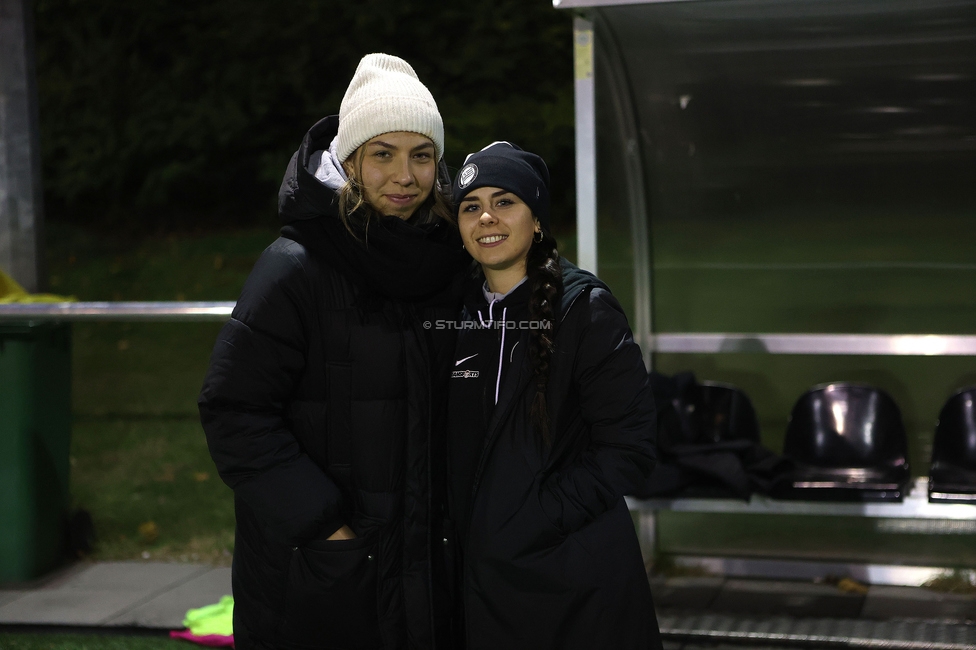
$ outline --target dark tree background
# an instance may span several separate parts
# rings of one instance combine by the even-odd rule
[[[455,3],[409,0],[369,0],[354,2],[294,0],[284,4],[261,0],[36,0],[37,63],[47,219],[87,226],[151,231],[264,223],[274,218],[277,188],[286,163],[309,126],[322,116],[337,112],[344,90],[361,56],[378,50],[408,59],[437,100],[445,122],[447,163],[454,172],[466,153],[497,139],[509,139],[544,156],[553,174],[554,215],[566,224],[574,215],[573,103],[571,14],[553,9],[550,0],[467,0]]]

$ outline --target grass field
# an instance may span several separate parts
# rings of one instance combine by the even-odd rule
[[[210,458],[197,414],[196,399],[220,323],[108,323],[74,323],[73,328],[73,433],[71,457],[71,489],[74,505],[88,510],[93,516],[97,539],[93,560],[148,558],[228,564],[233,545],[234,520],[231,491],[220,481]],[[50,232],[49,260],[52,291],[75,296],[81,300],[235,300],[254,261],[277,234],[273,229],[146,238],[135,242],[101,238],[82,231],[61,228]]]
[[[870,227],[845,240],[842,219],[817,237],[778,222],[756,220],[721,229],[701,223],[666,223],[654,231],[655,286],[655,328],[659,331],[910,331],[971,333],[976,314],[976,277],[972,277],[973,250],[967,238],[947,236],[965,223],[943,223],[930,232],[914,233],[909,225],[888,224],[883,236],[871,237]],[[73,393],[72,492],[75,504],[92,512],[98,537],[94,559],[167,559],[227,563],[233,547],[232,495],[217,477],[198,421],[195,400],[220,323],[75,323],[73,333]],[[134,241],[106,238],[67,228],[53,228],[48,239],[52,291],[88,300],[233,300],[260,251],[277,236],[275,227],[254,230],[149,237]],[[936,408],[955,387],[976,381],[971,359],[725,355],[656,355],[654,364],[664,373],[693,369],[699,378],[731,382],[745,389],[757,406],[766,446],[779,451],[790,405],[806,387],[825,380],[863,380],[886,388],[901,406],[909,430],[913,474],[925,474]],[[803,547],[803,525],[669,514],[660,526],[662,549],[715,552],[723,548],[760,553]],[[880,537],[866,524],[820,522],[817,529],[832,539],[830,555],[872,556],[933,557],[944,551],[960,559],[971,555],[954,541],[968,542],[972,537],[956,536],[948,546],[930,545],[931,537]],[[633,308],[630,233],[602,226],[600,234],[601,274],[628,310]],[[885,277],[874,265],[885,253],[904,266]],[[572,259],[576,256],[572,232],[558,233],[562,252]],[[825,238],[847,242],[818,259],[807,249],[825,246]],[[842,267],[860,259],[861,270]],[[939,273],[950,276],[951,282],[938,284]]]
[[[973,216],[961,213],[932,213],[926,221],[909,211],[864,209],[856,213],[762,214],[724,218],[662,219],[651,223],[649,249],[653,266],[652,311],[653,332],[834,333],[897,334],[973,334],[976,330],[976,249],[969,233]],[[832,381],[857,381],[880,386],[894,397],[902,412],[910,442],[910,459],[915,475],[926,475],[935,423],[941,405],[958,388],[976,384],[976,369],[970,357],[724,354],[655,354],[654,368],[667,374],[693,369],[699,379],[729,382],[745,390],[755,404],[762,425],[764,443],[773,450],[781,450],[783,434],[792,404],[809,386]],[[599,230],[600,273],[632,315],[633,266],[628,223],[604,219]]]
[[[756,332],[976,334],[976,259],[971,214],[931,211],[924,219],[910,206],[831,210],[658,220],[652,223],[650,248],[653,261],[653,322],[655,332]],[[654,369],[669,374],[692,369],[698,379],[728,382],[745,390],[757,408],[764,446],[780,452],[791,408],[799,396],[813,385],[834,381],[864,382],[888,391],[899,406],[906,429],[912,475],[927,475],[935,424],[943,402],[959,388],[976,384],[976,365],[971,357],[727,354],[655,354]],[[770,556],[975,567],[974,534],[930,534],[900,530],[879,519],[709,515],[666,512],[659,519],[659,549],[666,552],[712,555]],[[600,239],[623,241],[627,234],[605,223]],[[623,255],[621,282],[632,272]]]
[[[92,560],[158,559],[229,564],[233,543],[234,520],[232,494],[219,479],[209,455],[195,403],[221,323],[74,323],[73,346],[71,489],[74,505],[91,512],[98,537]],[[236,300],[244,280],[263,249],[277,237],[277,228],[146,237],[135,242],[99,236],[80,230],[56,226],[50,229],[48,255],[52,291],[84,300]],[[572,236],[559,238],[568,243],[568,255],[573,256]]]
[[[663,220],[653,227],[655,327],[658,331],[899,333],[972,334],[976,303],[976,250],[971,234],[973,214],[963,213],[933,213],[924,218],[911,210],[849,209],[826,213],[773,213],[722,219]]]

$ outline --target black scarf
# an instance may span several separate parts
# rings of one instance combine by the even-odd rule
[[[451,224],[440,220],[431,224],[415,225],[394,216],[374,216],[365,224],[352,219],[352,234],[337,215],[324,215],[317,218],[293,222],[282,229],[282,235],[291,238],[324,257],[329,263],[368,293],[394,300],[435,304],[457,299],[449,296],[470,260],[457,231]]]

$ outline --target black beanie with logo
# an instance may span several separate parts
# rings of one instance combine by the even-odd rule
[[[464,197],[473,190],[483,187],[495,187],[512,192],[526,203],[544,231],[550,232],[549,216],[550,206],[549,184],[550,180],[548,168],[540,156],[523,150],[517,146],[505,141],[497,141],[474,153],[468,155],[453,182],[453,199],[457,210]]]

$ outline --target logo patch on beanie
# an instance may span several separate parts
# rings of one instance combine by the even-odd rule
[[[478,177],[478,169],[477,165],[472,163],[463,167],[458,176],[458,186],[463,189],[472,183]]]

